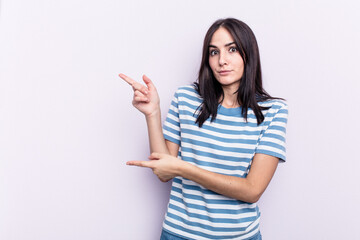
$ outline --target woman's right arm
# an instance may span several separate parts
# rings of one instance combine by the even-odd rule
[[[146,86],[135,81],[129,77],[123,74],[119,74],[119,77],[126,81],[130,85],[132,86],[134,93],[132,104],[136,108],[145,115],[146,120],[147,124],[150,148],[151,153],[156,152],[165,153],[177,157],[179,148],[178,144],[165,140],[163,134],[161,122],[160,100],[156,89],[153,83],[147,76],[143,75],[143,80]]]

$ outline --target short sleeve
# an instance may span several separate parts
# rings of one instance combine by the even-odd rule
[[[172,100],[166,119],[163,125],[163,130],[164,138],[179,145],[180,145],[181,140],[180,133],[180,124],[178,103],[178,92],[176,92]]]
[[[286,161],[286,154],[285,156],[286,150],[285,144],[286,138],[285,140],[286,129],[288,114],[288,109],[287,105],[283,102],[278,109],[272,110],[274,111],[273,115],[274,116],[267,120],[265,116],[265,121],[269,121],[268,122],[267,126],[260,137],[257,148],[255,153],[260,153],[270,155],[278,158],[282,161]]]

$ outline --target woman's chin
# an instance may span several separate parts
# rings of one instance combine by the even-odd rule
[[[235,87],[239,88],[238,87],[240,83],[240,81],[223,80],[218,81],[220,80],[217,81],[221,84],[222,87]]]

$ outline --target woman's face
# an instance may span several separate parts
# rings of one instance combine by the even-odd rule
[[[220,84],[224,87],[229,87],[233,88],[237,90],[239,86],[241,77],[242,77],[244,69],[244,63],[242,58],[237,48],[234,40],[230,33],[225,28],[221,27],[215,31],[210,42],[209,49],[209,64],[215,77]]]

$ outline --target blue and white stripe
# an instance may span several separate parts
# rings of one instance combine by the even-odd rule
[[[197,110],[202,100],[193,86],[185,86],[178,89],[171,104],[163,129],[165,139],[180,145],[179,156],[183,160],[207,170],[222,174],[240,177],[246,177],[250,168],[253,156],[257,153],[272,155],[285,162],[285,137],[287,117],[287,106],[283,101],[273,100],[259,103],[260,106],[271,107],[267,110],[262,110],[266,120],[259,126],[252,110],[248,110],[248,118],[247,123],[241,113],[241,108],[226,108],[219,106],[217,117],[213,122],[206,120],[200,129],[195,122],[198,115]],[[256,203],[249,203],[227,197],[211,191],[192,181],[181,177],[177,177],[173,180],[168,209],[163,226],[165,230],[177,235],[190,239],[249,239],[259,231],[260,212]]]

